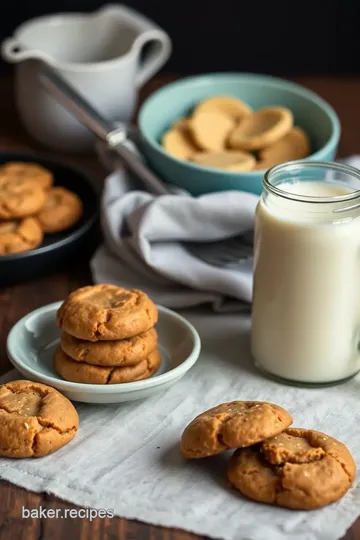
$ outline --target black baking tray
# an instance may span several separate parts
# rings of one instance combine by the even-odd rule
[[[89,257],[90,253],[94,250],[99,240],[99,225],[98,220],[99,196],[88,177],[81,171],[60,161],[39,154],[8,151],[0,151],[0,165],[10,161],[34,162],[44,166],[54,174],[54,185],[62,186],[76,193],[83,202],[83,216],[74,227],[65,231],[49,235],[45,235],[42,245],[38,248],[23,253],[0,256],[0,287],[4,287],[43,276],[60,269],[62,265],[67,264],[72,260],[79,261],[85,257]]]

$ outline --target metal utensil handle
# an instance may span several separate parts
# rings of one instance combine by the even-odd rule
[[[60,103],[93,133],[102,140],[106,142],[112,150],[118,154],[126,167],[142,181],[148,189],[159,195],[168,194],[169,192],[158,177],[143,163],[122,143],[126,138],[126,134],[104,118],[61,76],[49,68],[44,66],[40,75],[40,80],[44,86],[53,96]]]
[[[162,195],[169,194],[169,190],[165,186],[152,172],[148,167],[135,156],[124,144],[118,144],[113,147],[113,150],[117,153],[128,169],[131,172],[137,176],[146,186],[149,189],[154,193],[158,195]]]
[[[60,103],[80,121],[87,127],[97,136],[105,142],[109,133],[115,129],[115,126],[104,118],[66,81],[59,75],[52,70],[44,66],[41,71],[40,80],[44,86],[56,99]]]

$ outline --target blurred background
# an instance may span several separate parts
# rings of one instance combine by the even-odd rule
[[[129,0],[124,3],[152,18],[169,33],[173,41],[174,51],[171,59],[163,69],[163,73],[189,74],[213,71],[250,71],[283,75],[326,74],[350,75],[360,73],[360,40],[358,36],[358,0],[273,0],[183,0],[179,2],[172,0]],[[45,14],[66,11],[92,11],[107,2],[92,0],[16,0],[12,2],[2,3],[0,21],[0,38],[10,36],[18,25],[30,18]],[[0,72],[7,72],[12,68],[1,61]]]

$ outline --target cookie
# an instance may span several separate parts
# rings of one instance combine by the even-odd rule
[[[168,132],[166,132],[162,139],[162,144],[166,151],[173,156],[179,159],[187,160],[199,150],[193,141],[190,134],[188,121],[185,119],[179,119]]]
[[[35,163],[17,162],[9,162],[4,165],[0,167],[0,175],[8,176],[14,178],[19,178],[25,180],[30,180],[35,182],[44,189],[47,189],[51,187],[53,183],[53,174],[48,170],[44,167],[40,165]]]
[[[345,445],[335,439],[317,431],[303,429],[291,428],[272,439],[254,447],[236,450],[230,460],[228,470],[228,479],[231,487],[238,489],[243,495],[256,501],[295,509],[309,510],[324,506],[339,499],[345,494],[352,484],[356,473],[356,466],[352,457]]]
[[[157,348],[158,337],[155,328],[151,329],[131,338],[114,341],[101,341],[93,343],[74,337],[64,332],[61,337],[61,348],[69,357],[76,361],[99,366],[126,366],[133,365],[144,359]]]
[[[24,380],[10,382],[0,386],[0,456],[14,458],[41,457],[53,452],[70,442],[76,434],[79,423],[77,411],[69,400],[55,389],[40,383]]]
[[[172,128],[177,128],[188,129],[188,125],[189,119],[190,118],[184,117],[178,119],[173,123]]]
[[[44,205],[46,200],[45,191],[38,185],[34,182],[15,177],[0,175],[0,219],[5,220],[26,217],[38,213]]]
[[[207,99],[198,104],[194,111],[195,114],[201,112],[205,112],[210,111],[217,110],[233,119],[233,120],[238,121],[249,115],[252,111],[251,107],[246,103],[236,98],[228,96],[215,96]]]
[[[57,347],[54,356],[54,370],[65,379],[74,382],[88,384],[113,384],[126,383],[145,379],[150,377],[159,368],[161,361],[161,357],[160,353],[157,349],[149,354],[145,359],[136,364],[122,367],[108,367],[92,365],[82,362],[78,362],[73,360],[62,351],[61,347]]]
[[[23,252],[36,248],[42,243],[43,238],[43,234],[41,226],[36,218],[28,217],[30,218],[25,218],[19,221],[13,220],[0,223],[0,255],[4,255]]]
[[[245,117],[230,134],[228,140],[229,147],[242,150],[258,150],[273,144],[284,136],[290,131],[293,126],[293,115],[291,111],[284,107],[266,107]]]
[[[256,161],[253,155],[247,152],[227,150],[229,151],[217,152],[218,153],[202,152],[198,153],[192,156],[191,160],[196,163],[203,166],[216,168],[232,172],[252,170],[256,166]]]
[[[246,447],[278,434],[292,424],[293,419],[289,413],[277,405],[265,402],[238,401],[224,403],[199,415],[186,427],[181,439],[180,448],[182,455],[186,458],[201,458],[217,454],[232,448]]]
[[[81,288],[71,293],[59,309],[57,313],[57,326],[73,336],[93,342],[107,340],[116,340],[129,338],[146,331],[153,327],[157,321],[158,315],[156,306],[144,292],[136,289],[127,289],[107,284],[100,284]]]
[[[74,193],[62,187],[53,187],[47,191],[45,204],[41,210],[37,215],[37,217],[45,233],[53,233],[63,231],[70,228],[78,222],[83,213],[82,203],[79,197]]]
[[[311,151],[309,138],[305,132],[299,127],[295,126],[283,137],[273,144],[260,151],[258,155],[258,162],[255,168],[258,169],[268,169],[278,164],[288,161],[297,160],[305,158],[309,155]]]
[[[210,152],[222,152],[225,148],[227,139],[235,124],[231,118],[217,109],[195,113],[189,121],[189,129],[196,144],[200,149]]]

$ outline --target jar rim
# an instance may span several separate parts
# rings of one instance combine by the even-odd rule
[[[297,161],[289,161],[275,166],[267,170],[264,175],[262,184],[264,189],[275,195],[298,202],[302,202],[320,204],[328,204],[336,202],[344,202],[353,200],[360,197],[360,189],[352,191],[345,195],[338,195],[330,197],[316,197],[309,195],[304,195],[288,192],[272,184],[270,180],[272,176],[279,172],[286,171],[292,172],[300,170],[311,169],[326,169],[340,172],[356,178],[360,181],[360,170],[349,165],[330,161],[295,160]]]

